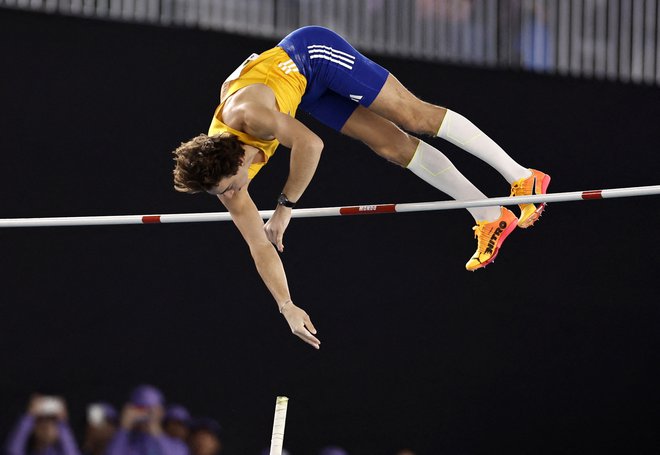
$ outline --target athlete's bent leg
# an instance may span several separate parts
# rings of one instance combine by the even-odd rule
[[[486,198],[483,194],[457,170],[446,156],[430,145],[407,134],[390,121],[362,107],[358,107],[347,120],[341,130],[342,133],[362,141],[378,154],[389,160],[407,168],[428,183],[455,199],[464,200]],[[493,261],[497,255],[502,244],[507,237],[517,227],[517,219],[511,211],[503,207],[483,207],[468,209],[476,221],[476,225],[474,229],[477,240],[477,249],[465,266],[471,271],[484,267]]]
[[[374,152],[392,162],[408,169],[416,175],[439,190],[457,200],[484,199],[485,195],[463,176],[443,153],[430,145],[406,133],[390,121],[362,107],[358,107],[348,119],[341,130],[342,133],[361,141],[371,148]],[[500,217],[501,212],[499,207],[481,207],[468,209],[476,221],[493,221]]]
[[[514,160],[498,145],[465,117],[448,109],[425,102],[416,97],[399,82],[394,76],[390,74],[378,95],[368,109],[392,121],[406,130],[413,132],[432,135],[442,138],[461,148],[486,162],[494,168],[511,184],[523,178],[528,178],[531,174],[530,170],[520,165]]]

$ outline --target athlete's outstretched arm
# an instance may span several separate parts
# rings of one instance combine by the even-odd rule
[[[289,176],[282,192],[287,196],[290,201],[298,201],[311,181],[317,168],[323,148],[323,141],[302,123],[291,117],[258,104],[246,104],[241,106],[243,113],[243,121],[247,132],[254,136],[266,139],[276,138],[282,145],[291,149],[290,166]],[[283,206],[278,205],[273,216],[265,225],[265,231],[268,238],[277,248],[281,253],[283,250],[283,235],[291,218],[291,209]]]
[[[285,271],[279,256],[272,244],[266,236],[263,222],[254,203],[249,195],[247,188],[237,192],[230,198],[219,195],[219,199],[229,211],[235,224],[247,243],[259,274],[276,301],[279,309],[286,319],[293,333],[318,350],[321,342],[312,334],[316,334],[316,330],[307,313],[292,303],[289,291]]]

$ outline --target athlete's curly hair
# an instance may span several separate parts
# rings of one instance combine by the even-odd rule
[[[174,176],[174,187],[178,192],[196,193],[210,190],[217,185],[222,178],[231,176],[236,174],[244,156],[244,150],[241,143],[236,136],[225,133],[220,135],[209,136],[202,134],[182,144],[173,152],[175,161]]]

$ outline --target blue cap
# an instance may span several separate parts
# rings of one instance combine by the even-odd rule
[[[203,430],[207,431],[215,435],[218,439],[222,439],[222,433],[223,431],[221,426],[216,420],[209,418],[203,417],[196,418],[192,421],[191,428],[192,432]]]
[[[181,422],[185,424],[189,424],[191,419],[190,413],[188,411],[184,406],[176,404],[168,406],[165,413],[164,418],[165,421],[177,421]]]
[[[137,387],[132,391],[130,401],[133,405],[141,407],[151,407],[162,406],[164,403],[164,396],[158,388],[150,385],[142,385]]]
[[[348,455],[348,452],[346,451],[342,448],[335,446],[330,446],[328,447],[322,448],[318,455]]]

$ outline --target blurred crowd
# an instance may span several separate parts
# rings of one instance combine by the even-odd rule
[[[77,441],[69,424],[66,403],[61,397],[36,395],[31,398],[26,411],[18,420],[7,438],[4,448],[4,455],[221,455],[223,451],[223,429],[216,420],[206,417],[193,417],[183,405],[166,403],[163,393],[156,387],[149,385],[140,385],[133,390],[128,401],[120,412],[109,403],[101,402],[89,404],[87,408],[85,429],[81,439]],[[347,451],[339,447],[325,447],[317,455],[349,455]],[[401,450],[395,455],[416,455],[409,450]],[[270,450],[264,449],[261,455],[268,455]],[[291,455],[285,450],[282,455]]]
[[[133,390],[129,400],[120,412],[109,403],[91,403],[87,409],[85,431],[79,445],[69,425],[66,403],[62,398],[53,396],[32,396],[26,411],[18,420],[5,443],[4,454],[10,455],[222,455],[222,428],[218,422],[210,418],[193,418],[184,406],[173,404],[167,405],[161,391],[154,386],[142,385]]]

